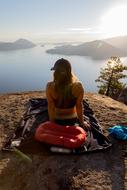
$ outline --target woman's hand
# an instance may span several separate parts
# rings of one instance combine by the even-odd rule
[[[82,125],[81,125],[84,130],[87,131],[91,130],[91,128],[90,124],[86,121],[84,121]]]

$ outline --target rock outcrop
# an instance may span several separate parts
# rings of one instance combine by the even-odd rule
[[[126,157],[123,156],[123,148],[126,148],[122,142],[114,141],[114,145],[108,150],[103,152],[99,152],[81,155],[61,155],[57,154],[49,153],[42,149],[39,153],[29,153],[29,147],[26,154],[32,159],[32,163],[26,162],[13,152],[0,152],[0,190],[12,190],[10,189],[19,190],[82,190],[104,190],[102,189],[111,190],[113,189],[118,190],[127,189],[127,162]],[[24,111],[24,104],[31,98],[40,98],[45,97],[45,93],[39,92],[29,92],[25,93],[20,93],[6,94],[0,95],[0,147],[8,135],[13,132],[18,125],[20,119]],[[85,96],[88,100],[90,106],[93,110],[97,119],[104,130],[106,135],[108,127],[118,124],[127,122],[127,106],[120,102],[114,100],[108,97],[97,94],[87,93],[86,92]]]

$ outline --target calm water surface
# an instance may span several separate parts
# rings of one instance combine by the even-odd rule
[[[75,73],[82,82],[86,91],[96,92],[97,90],[97,84],[95,83],[95,79],[99,76],[100,70],[100,68],[104,67],[106,63],[107,60],[102,60],[96,61],[86,57],[76,56],[70,56],[47,54],[44,50],[49,49],[54,46],[45,45],[47,46],[42,47],[38,46],[34,48],[30,49],[13,51],[4,52],[0,52],[0,93],[13,92],[27,91],[36,90],[44,90],[46,85],[47,81],[52,80],[52,73],[50,70],[56,60],[62,57],[68,59],[71,63],[73,72]],[[127,58],[124,58],[124,63],[127,62]]]

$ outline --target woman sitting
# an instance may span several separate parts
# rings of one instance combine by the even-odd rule
[[[50,69],[54,71],[53,76],[53,81],[47,83],[46,89],[46,93],[48,104],[48,108],[49,120],[58,124],[63,125],[74,125],[78,122],[80,126],[84,128],[84,129],[89,128],[88,122],[84,122],[83,113],[83,105],[82,103],[84,95],[84,89],[82,84],[72,72],[71,63],[67,60],[62,58],[62,59],[57,60],[54,65],[54,66]]]

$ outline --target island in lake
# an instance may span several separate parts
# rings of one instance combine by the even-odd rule
[[[22,49],[26,49],[35,47],[36,45],[30,41],[29,41],[25,39],[19,39],[13,42],[0,42],[0,51],[8,51]]]
[[[127,46],[127,36],[123,36],[121,37],[117,37],[108,39],[98,40],[82,43],[78,45],[68,45],[56,46],[55,48],[47,50],[46,52],[52,54],[73,55],[86,56],[88,56],[94,59],[104,59],[108,58],[112,56],[126,57],[127,55],[127,50],[126,52]]]

